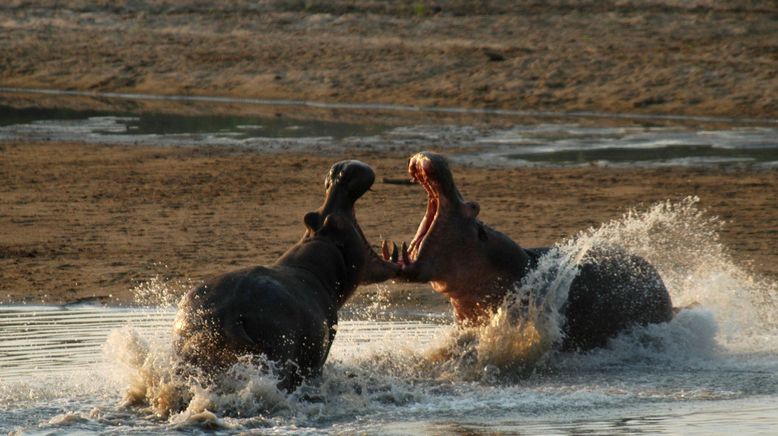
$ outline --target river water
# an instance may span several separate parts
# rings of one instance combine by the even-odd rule
[[[406,150],[413,152],[425,149],[445,151],[453,161],[486,166],[565,166],[588,165],[614,166],[715,165],[746,165],[771,169],[778,166],[778,125],[771,121],[707,125],[642,121],[609,122],[607,128],[597,124],[579,122],[574,119],[527,123],[520,120],[501,128],[482,124],[392,124],[305,120],[276,117],[211,115],[178,115],[149,112],[127,112],[60,109],[18,108],[3,105],[0,99],[0,141],[56,141],[159,146],[194,146],[240,147],[265,152],[302,151],[323,151],[340,152],[351,149]]]
[[[778,298],[777,283],[748,274],[716,240],[717,221],[701,213],[694,198],[675,203],[661,203],[587,231],[557,245],[523,283],[541,291],[537,310],[518,318],[506,305],[485,327],[464,330],[453,326],[450,315],[421,307],[349,307],[342,320],[323,377],[290,394],[277,391],[275,377],[249,361],[238,363],[214,385],[177,373],[169,339],[176,312],[164,283],[152,284],[144,288],[142,301],[160,303],[136,308],[81,306],[0,306],[0,431],[26,434],[95,433],[108,434],[152,434],[175,430],[187,435],[207,432],[296,434],[301,433],[438,434],[461,433],[583,434],[774,434],[778,426],[778,332],[775,304]],[[570,276],[591,246],[615,243],[650,260],[659,270],[677,306],[695,305],[679,312],[670,323],[637,328],[612,340],[605,348],[586,353],[560,353],[549,345],[560,317],[554,312],[565,299]]]
[[[455,328],[450,314],[423,307],[346,307],[323,376],[291,394],[278,392],[274,375],[248,361],[237,364],[214,385],[178,374],[169,338],[176,313],[168,288],[160,283],[144,288],[138,307],[63,306],[0,306],[0,431],[22,434],[156,434],[175,430],[184,434],[231,433],[512,434],[775,434],[778,429],[778,284],[751,274],[718,243],[719,221],[700,212],[693,197],[680,202],[653,205],[560,242],[520,286],[541,290],[537,307],[518,316],[506,305],[484,328]],[[23,109],[0,106],[0,141],[66,141],[133,145],[242,147],[265,152],[346,150],[356,148],[418,151],[427,148],[447,151],[452,160],[488,166],[577,166],[745,165],[763,169],[778,167],[778,126],[748,123],[706,128],[653,122],[595,125],[568,120],[493,126],[478,124],[395,124],[302,121],[281,117],[171,115],[156,113]],[[569,279],[592,246],[614,244],[648,259],[659,271],[677,306],[687,306],[670,323],[638,328],[612,340],[607,347],[583,354],[556,352],[552,345],[561,320],[556,310],[565,302]]]

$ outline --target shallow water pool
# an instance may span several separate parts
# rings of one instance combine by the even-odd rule
[[[589,165],[614,166],[715,166],[739,165],[773,168],[778,166],[778,128],[771,119],[761,124],[726,124],[706,128],[696,125],[644,123],[625,120],[601,126],[579,123],[574,118],[538,124],[519,119],[507,127],[494,127],[472,120],[473,124],[408,124],[402,125],[314,120],[297,120],[283,117],[206,115],[180,115],[163,113],[24,108],[4,106],[0,95],[0,141],[45,141],[157,146],[234,147],[267,152],[307,152],[316,151],[343,152],[353,150],[403,150],[410,152],[426,149],[448,150],[450,159],[468,164],[491,166],[566,166]]]
[[[540,369],[518,377],[471,377],[458,372],[464,361],[452,366],[433,357],[436,350],[448,347],[456,329],[438,322],[402,321],[342,321],[322,381],[307,388],[316,400],[274,392],[271,380],[252,374],[236,373],[237,386],[231,391],[198,392],[195,396],[217,410],[193,407],[163,417],[144,405],[123,406],[128,387],[138,382],[139,372],[154,370],[149,360],[164,358],[175,311],[155,308],[53,307],[7,306],[0,308],[0,430],[36,434],[83,432],[146,434],[176,429],[188,434],[211,429],[226,433],[249,431],[287,433],[366,433],[399,434],[479,432],[541,434],[578,433],[611,434],[654,433],[695,434],[771,433],[778,429],[778,353],[776,332],[764,332],[762,337],[750,337],[750,346],[733,351],[717,335],[716,322],[711,312],[703,309],[683,311],[672,323],[620,337],[607,349],[588,354],[557,354]],[[127,360],[138,340],[144,340],[146,363],[132,367]]]
[[[778,284],[742,269],[715,237],[715,223],[701,215],[693,198],[676,204],[662,203],[562,241],[539,260],[537,270],[527,274],[523,283],[535,289],[545,308],[557,308],[565,301],[568,273],[593,245],[616,243],[651,262],[658,269],[676,306],[698,305],[679,312],[671,322],[636,328],[611,340],[607,347],[586,353],[559,353],[551,348],[545,332],[553,332],[554,311],[538,311],[538,318],[495,315],[484,328],[456,328],[449,318],[427,308],[384,305],[364,308],[347,305],[322,377],[289,394],[276,390],[277,378],[253,360],[240,361],[212,384],[196,374],[181,375],[169,341],[176,310],[169,307],[116,308],[88,306],[0,306],[0,431],[29,434],[88,433],[115,434],[154,434],[175,430],[185,434],[218,433],[297,433],[442,434],[455,433],[590,434],[775,434],[778,429]],[[151,287],[138,301],[172,301],[168,288]]]

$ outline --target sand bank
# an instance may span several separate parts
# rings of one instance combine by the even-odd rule
[[[343,158],[358,158],[374,166],[379,182],[358,204],[357,213],[366,235],[375,245],[383,239],[410,240],[424,211],[426,199],[420,187],[381,183],[383,178],[405,178],[406,154],[357,151],[344,155],[251,152],[246,150],[106,146],[59,143],[0,143],[0,273],[0,299],[6,302],[37,302],[60,303],[98,296],[115,304],[133,302],[132,289],[156,281],[180,292],[206,276],[245,266],[271,263],[303,234],[302,215],[320,205],[323,193],[322,179],[332,163]],[[709,168],[618,169],[593,167],[556,169],[496,169],[454,166],[454,170],[464,196],[481,202],[483,220],[527,247],[548,245],[586,228],[619,217],[629,209],[693,195],[700,196],[700,206],[726,222],[720,239],[743,264],[760,274],[778,277],[778,213],[772,193],[778,192],[778,171]],[[393,298],[436,300],[427,286],[393,285]],[[360,292],[375,293],[378,289],[371,285]]]

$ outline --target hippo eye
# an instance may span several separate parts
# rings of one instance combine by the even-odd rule
[[[478,236],[479,240],[484,241],[488,240],[488,236],[486,231],[485,230],[483,225],[479,223],[477,227]]]
[[[478,203],[469,201],[464,203],[461,209],[462,214],[470,218],[477,218],[480,211],[480,207]]]

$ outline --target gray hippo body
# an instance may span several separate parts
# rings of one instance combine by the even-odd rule
[[[304,216],[306,231],[303,237],[273,264],[234,271],[209,279],[183,296],[174,328],[174,348],[179,358],[208,372],[218,372],[231,366],[242,356],[264,356],[275,364],[282,380],[279,386],[291,391],[305,379],[319,375],[335,335],[338,311],[361,283],[379,282],[394,276],[400,268],[379,258],[365,239],[354,214],[354,204],[371,186],[375,177],[371,167],[357,161],[343,161],[333,166],[325,181],[326,197],[321,208]]]
[[[588,350],[593,348],[605,346],[610,338],[636,325],[645,325],[670,321],[674,315],[671,299],[660,276],[654,267],[644,259],[614,247],[593,250],[580,266],[578,273],[570,285],[567,300],[560,310],[566,320],[562,327],[563,340],[558,347],[564,351]],[[548,252],[548,248],[524,249],[531,260],[529,269],[534,268],[540,256]]]

